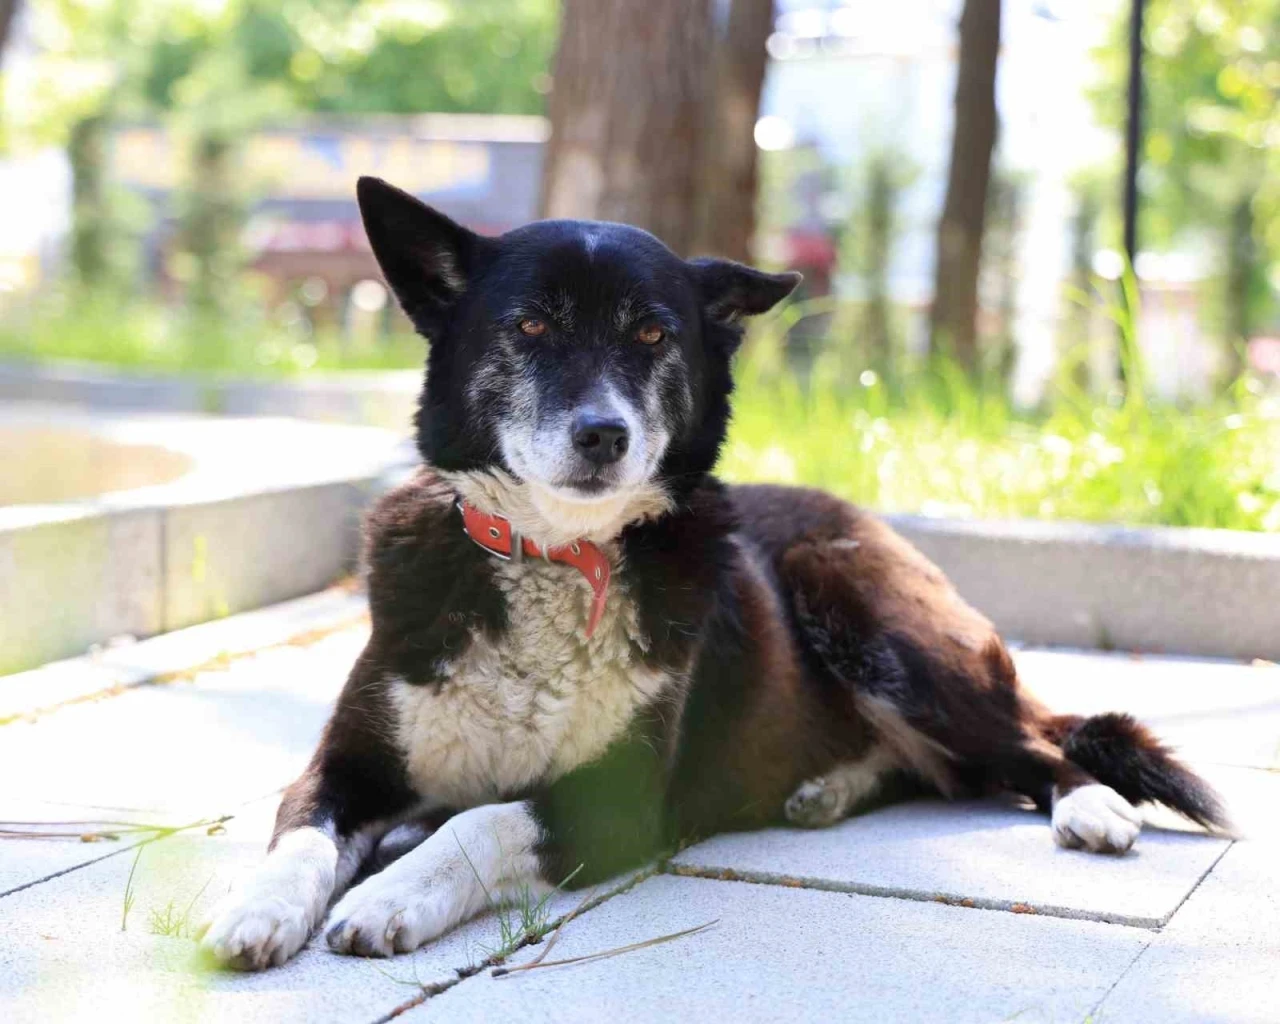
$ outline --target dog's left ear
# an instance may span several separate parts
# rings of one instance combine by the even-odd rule
[[[728,260],[704,258],[690,261],[707,315],[714,321],[726,325],[735,323],[743,317],[766,312],[791,293],[803,278],[798,272],[771,274]]]
[[[365,229],[378,264],[406,314],[419,330],[430,337],[443,316],[464,292],[487,241],[411,195],[378,178],[365,176],[358,179],[357,197]]]

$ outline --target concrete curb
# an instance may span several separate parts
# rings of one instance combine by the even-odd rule
[[[1031,644],[1280,661],[1280,536],[1231,531],[1178,528],[1134,528],[1071,523],[934,520],[915,516],[889,516],[889,522],[948,574],[962,596],[988,615],[1006,636]]]
[[[250,493],[218,500],[136,510],[119,510],[0,529],[0,571],[22,587],[5,587],[0,597],[0,673],[21,671],[120,639],[145,638],[318,591],[355,570],[360,546],[360,516],[382,485],[381,477],[372,477]]]
[[[191,466],[178,480],[50,504],[13,505],[0,508],[0,674],[24,671],[123,638],[143,638],[315,592],[354,570],[359,552],[361,515],[369,502],[417,463],[417,452],[389,431],[264,417],[232,419],[150,413],[76,412],[61,406],[17,403],[0,407],[0,429],[51,426],[108,439],[112,443],[155,443],[189,458]]]
[[[963,596],[992,618],[1005,635],[1031,644],[1160,652],[1230,658],[1280,660],[1280,536],[1185,528],[1136,528],[1068,523],[954,521],[899,515],[887,519],[948,573]],[[419,371],[349,373],[299,381],[274,382],[133,376],[86,365],[46,367],[0,362],[0,398],[45,399],[103,408],[196,409],[390,425],[403,431],[414,410],[420,382]],[[222,607],[217,596],[188,592],[175,567],[193,561],[191,553],[152,564],[144,558],[118,568],[137,577],[168,573],[173,600],[154,601],[104,568],[113,586],[96,593],[118,595],[93,606],[99,640],[120,633],[144,634],[188,624],[207,612],[224,613],[314,589],[331,580],[337,563],[348,564],[353,553],[352,528],[371,481],[361,481],[354,492],[339,489],[281,498],[221,507],[217,515],[233,533],[275,505],[292,503],[305,522],[340,522],[332,538],[336,558],[309,577],[235,589]],[[136,517],[82,529],[81,548],[108,564],[119,537],[166,536],[166,523]],[[174,519],[175,536],[199,536],[200,523],[214,522],[195,510]],[[292,537],[287,529],[276,539],[286,545]],[[85,580],[68,588],[86,594]],[[4,537],[0,533],[0,569],[4,562]]]

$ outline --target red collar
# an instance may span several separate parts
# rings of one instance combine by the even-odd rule
[[[461,499],[457,504],[463,518],[464,531],[479,546],[502,559],[519,561],[526,557],[541,557],[550,562],[567,564],[577,569],[591,586],[593,597],[585,635],[591,637],[603,614],[607,596],[611,568],[608,558],[595,544],[584,540],[574,541],[567,545],[543,549],[534,542],[513,531],[510,521],[503,516],[485,513]]]

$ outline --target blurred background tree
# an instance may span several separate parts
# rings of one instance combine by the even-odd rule
[[[19,0],[0,0],[0,52],[2,54],[7,43],[12,25],[19,6]]]
[[[687,256],[695,234],[705,127],[704,104],[712,73],[714,33],[710,0],[565,0],[550,103],[551,135],[544,171],[542,210],[545,216],[621,221],[644,227]]]
[[[716,255],[745,262],[751,259],[758,188],[758,148],[754,136],[767,64],[767,40],[774,28],[775,0],[722,0],[714,5],[714,79],[704,109],[705,134],[702,143],[701,176],[696,214],[697,227],[691,249],[695,254]]]
[[[773,0],[565,0],[550,105],[551,135],[544,174],[542,211],[545,216],[623,221],[648,229],[682,254],[716,254],[746,261],[754,228],[757,147],[753,138],[765,68],[765,43],[773,24]]]
[[[1001,0],[965,0],[958,31],[959,51],[949,169],[945,201],[938,225],[936,268],[930,327],[933,348],[952,356],[971,372],[978,366],[978,287],[992,156],[996,141],[998,121],[995,92],[1000,39]]]
[[[32,0],[33,33],[40,49],[32,94],[13,106],[6,134],[10,144],[66,144],[74,177],[72,261],[79,282],[93,289],[113,284],[113,272],[130,261],[119,252],[129,241],[105,172],[106,141],[113,127],[128,120],[159,119],[184,140],[190,185],[180,201],[181,241],[178,276],[190,285],[193,306],[210,311],[236,270],[235,239],[242,224],[246,198],[234,172],[240,144],[257,126],[292,113],[539,112],[549,85],[546,68],[555,37],[557,9],[554,0],[469,0],[464,4],[340,0],[284,5],[271,0],[230,0],[216,5],[193,0]]]
[[[959,513],[1060,515],[1280,529],[1280,478],[1267,364],[1280,371],[1277,303],[1280,218],[1278,0],[1148,0],[1147,118],[1140,304],[1119,304],[1117,132],[1122,121],[1129,0],[906,0],[886,6],[843,0],[11,0],[2,0],[0,165],[9,221],[0,237],[0,359],[91,360],[140,370],[248,374],[421,366],[422,347],[393,308],[362,235],[350,185],[357,173],[381,173],[481,231],[500,232],[543,213],[637,222],[685,253],[714,253],[805,272],[803,289],[775,316],[755,323],[740,365],[741,392],[724,466],[731,475],[816,482],[883,506]],[[1213,391],[1209,356],[1246,340],[1252,364],[1225,393]],[[1117,334],[1151,357],[1148,378],[1116,379]],[[1092,106],[1083,94],[1109,24]],[[1172,282],[1160,271],[1191,262],[1194,271]]]

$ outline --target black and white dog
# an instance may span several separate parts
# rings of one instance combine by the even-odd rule
[[[683,261],[644,231],[616,224],[548,220],[493,238],[479,237],[386,183],[361,179],[359,201],[373,251],[404,310],[431,345],[416,431],[426,469],[380,501],[367,520],[372,631],[305,774],[286,791],[266,861],[211,913],[202,942],[223,963],[253,969],[284,963],[328,916],[326,943],[337,953],[382,956],[415,949],[486,907],[488,896],[606,878],[706,835],[782,822],[821,827],[908,792],[1022,794],[1048,813],[1059,845],[1120,854],[1139,834],[1138,802],[1157,801],[1210,828],[1227,824],[1216,795],[1128,715],[1055,716],[1020,689],[1013,663],[989,621],[963,602],[934,566],[874,517],[823,493],[786,487],[725,487],[711,475],[729,421],[730,365],[746,317],[773,308],[799,280],[719,260]]]

